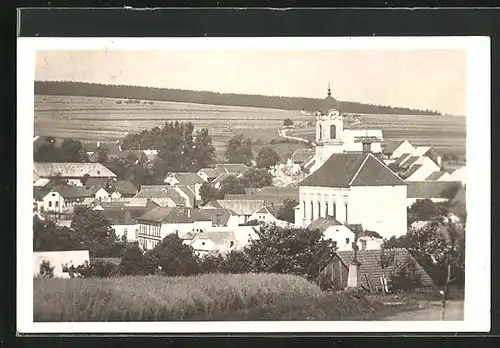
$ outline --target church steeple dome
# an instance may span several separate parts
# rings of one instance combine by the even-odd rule
[[[339,110],[339,103],[333,96],[332,98],[330,84],[329,82],[327,92],[327,97],[321,101],[319,107],[317,111],[321,113],[323,115],[327,115],[333,110]]]

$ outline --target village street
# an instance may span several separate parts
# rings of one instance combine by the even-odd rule
[[[406,320],[417,321],[441,321],[441,306],[432,306],[428,308],[402,312],[395,315],[384,318],[381,320],[394,321],[402,321]],[[451,300],[447,302],[445,314],[445,320],[450,321],[460,321],[464,320],[464,304],[463,300]]]

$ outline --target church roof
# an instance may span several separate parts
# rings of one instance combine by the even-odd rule
[[[406,185],[404,181],[394,173],[384,164],[373,156],[371,153],[367,154],[347,154],[334,154],[319,168],[301,182],[299,186],[334,187],[369,186],[383,186]]]
[[[332,110],[339,110],[339,101],[332,97],[330,87],[328,89],[327,97],[320,102],[318,110],[322,115],[328,115],[328,113]]]

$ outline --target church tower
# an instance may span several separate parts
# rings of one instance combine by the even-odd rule
[[[330,83],[328,87],[327,97],[322,101],[316,113],[316,135],[315,164],[312,170],[319,168],[333,153],[343,153],[344,151],[342,136],[343,132],[343,118],[339,110],[339,102],[331,96]]]

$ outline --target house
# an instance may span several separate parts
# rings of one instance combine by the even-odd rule
[[[47,179],[58,179],[66,181],[69,185],[82,186],[81,180],[86,174],[90,178],[115,178],[116,175],[100,163],[43,163],[35,162],[33,172],[35,177]]]
[[[451,181],[460,182],[464,188],[466,185],[466,166],[462,166],[451,173],[449,179],[448,177],[447,181]]]
[[[43,213],[44,211],[44,198],[50,191],[51,190],[43,187],[38,187],[34,186],[33,189],[33,210],[36,212]]]
[[[119,208],[123,207],[142,208],[147,210],[158,207],[160,206],[151,199],[147,198],[123,198],[115,199],[108,201],[98,201],[92,198],[86,198],[82,203],[82,205],[90,207],[95,210],[102,210],[110,208]]]
[[[208,255],[215,255],[219,254],[224,255],[232,250],[236,250],[236,244],[237,240],[233,231],[223,231],[213,230],[209,232],[203,232],[198,234],[190,241],[186,243],[192,247],[197,255],[202,257]]]
[[[334,247],[336,247],[340,250],[352,250],[352,243],[355,238],[354,232],[349,229],[346,225],[341,223],[331,216],[321,217],[311,222],[307,228],[310,230],[315,230],[317,229],[323,231],[324,238],[332,240]]]
[[[221,173],[214,179],[211,182],[214,187],[218,189],[221,188],[222,185],[225,180],[231,177],[236,177],[236,175],[235,174],[225,173]]]
[[[37,252],[33,252],[33,276],[40,276],[40,267],[44,261],[49,263],[50,267],[54,267],[53,272],[53,276],[57,278],[70,278],[69,273],[65,272],[64,271],[65,266],[76,266],[82,265],[86,262],[89,262],[89,250],[76,250],[72,251],[57,251]]]
[[[417,158],[416,160],[412,160],[412,156],[404,165],[404,166],[411,162],[412,162],[408,168],[399,175],[407,181],[422,181],[429,177],[432,173],[440,171],[440,166],[436,164],[433,160],[426,156],[422,156]]]
[[[203,180],[207,182],[211,182],[213,180],[220,174],[222,174],[222,172],[220,171],[218,171],[214,168],[201,168],[197,173]]]
[[[86,186],[88,194],[89,197],[92,197],[99,201],[105,201],[109,199],[110,199],[110,195],[108,191],[104,188],[98,185],[95,185],[90,187]]]
[[[111,199],[128,198],[132,198],[139,192],[135,186],[131,181],[125,180],[112,180],[108,184]]]
[[[60,186],[53,189],[43,197],[43,211],[51,213],[72,213],[73,209],[76,204],[81,204],[85,198],[95,197],[90,193],[86,187],[78,186]]]
[[[299,193],[300,203],[299,212],[294,225],[305,227],[315,220],[321,217],[331,216],[341,223],[354,224],[362,224],[366,229],[378,232],[382,237],[400,236],[406,233],[407,225],[406,207],[407,191],[406,183],[371,153],[355,154],[335,153],[318,169],[301,181],[299,185]]]
[[[407,249],[399,248],[382,250],[359,250],[356,254],[356,259],[360,262],[359,277],[359,283],[361,287],[367,291],[377,292],[382,290],[382,278],[390,279],[392,275],[397,275],[400,271],[408,270],[417,283],[416,286],[420,288],[432,287],[434,282],[422,267],[411,255]],[[335,289],[345,289],[347,286],[348,273],[349,265],[354,261],[354,251],[337,251],[333,260],[330,264],[322,270],[319,279],[332,281],[333,285]],[[386,264],[382,268],[383,261],[390,258],[394,260]]]
[[[278,226],[285,227],[291,225],[291,223],[278,219],[278,210],[271,206],[264,206],[254,213],[249,217],[248,221],[253,221],[255,220],[262,223],[270,223],[275,224]]]
[[[289,199],[293,200],[298,201],[299,195],[299,191],[298,187],[291,186],[287,187],[278,187],[268,186],[260,189],[246,189],[244,194],[229,194],[225,195],[225,199],[230,200],[260,200],[264,201],[264,205],[271,206],[278,206],[282,205],[285,200]]]
[[[291,157],[291,161],[295,164],[302,166],[312,157],[314,157],[314,149],[306,148],[302,148],[294,151]]]
[[[383,151],[385,155],[391,159],[396,159],[400,158],[403,154],[412,154],[415,150],[414,146],[409,142],[406,140],[402,140],[404,141],[394,142],[390,142],[385,146],[384,151]]]
[[[109,221],[112,227],[115,231],[116,237],[121,238],[126,237],[126,241],[137,241],[138,239],[139,225],[136,219],[145,214],[147,210],[143,208],[119,207],[109,207],[109,206],[101,210],[103,217]]]
[[[51,179],[41,178],[33,182],[33,186],[40,187],[50,187],[52,182]]]
[[[224,163],[222,164],[218,164],[215,166],[215,170],[220,174],[226,172],[224,173],[232,174],[238,177],[242,176],[243,175],[251,169],[246,165],[241,163]]]
[[[211,218],[212,223],[212,227],[228,227],[233,228],[237,227],[240,223],[240,219],[238,215],[234,212],[228,209],[222,208],[205,207],[200,208],[200,212],[207,217]]]
[[[189,202],[174,188],[167,185],[142,185],[140,191],[133,198],[149,198],[157,204],[162,207],[189,206]]]
[[[204,215],[197,209],[182,207],[160,207],[149,210],[141,216],[137,218],[139,225],[138,239],[139,245],[142,249],[147,250],[153,249],[168,235],[174,233],[203,232],[208,228],[212,227],[212,219]]]
[[[206,209],[211,208],[221,208],[228,209],[236,213],[239,217],[239,223],[243,224],[249,221],[251,216],[257,211],[264,207],[264,201],[262,200],[235,199],[233,200],[223,199],[225,200],[218,200],[212,201],[206,204],[204,208]]]
[[[440,181],[421,181],[419,182],[407,182],[407,206],[409,207],[418,200],[429,199],[436,203],[448,201],[449,197],[448,198],[445,191],[450,190],[456,185],[460,185],[460,182]]]
[[[169,185],[173,186],[178,185],[191,185],[200,186],[204,183],[207,182],[201,177],[196,173],[184,172],[178,172],[176,173],[171,173],[167,175],[164,181],[166,183]]]

